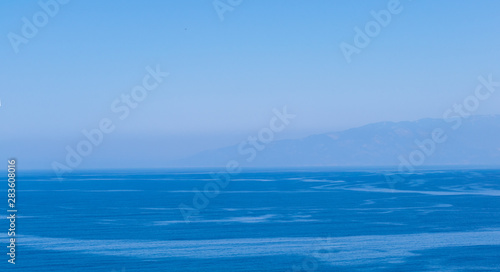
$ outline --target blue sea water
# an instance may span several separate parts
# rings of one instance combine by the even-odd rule
[[[1,271],[113,271],[117,272],[146,271],[500,271],[500,170],[428,170],[398,175],[384,170],[343,170],[306,169],[302,170],[250,171],[233,175],[226,187],[217,189],[210,170],[128,171],[84,171],[66,176],[60,181],[49,172],[18,172],[17,188],[16,265],[7,263],[7,204],[2,212],[0,235],[3,247]],[[197,207],[187,223],[178,207]],[[7,187],[3,186],[0,197],[7,203]]]

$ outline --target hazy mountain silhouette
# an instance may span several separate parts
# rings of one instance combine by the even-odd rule
[[[257,167],[321,166],[379,166],[400,165],[400,158],[408,159],[411,153],[420,149],[416,141],[426,142],[429,155],[425,155],[425,161],[423,165],[500,165],[500,115],[490,115],[488,116],[472,116],[462,119],[462,124],[456,129],[451,128],[458,122],[447,122],[442,119],[423,119],[411,122],[381,122],[341,131],[315,135],[300,139],[275,141],[268,143],[262,151],[257,151],[254,159],[246,160],[252,157],[248,154],[242,154],[238,152],[238,145],[202,152],[188,158],[174,162],[169,166],[176,167],[203,167],[224,166],[229,160],[237,160],[242,166]],[[435,129],[442,129],[446,138],[444,142],[435,144],[434,149],[429,142]],[[252,146],[246,144],[246,149]],[[419,155],[425,154],[422,150]]]

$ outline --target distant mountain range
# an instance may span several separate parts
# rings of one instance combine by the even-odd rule
[[[188,158],[171,163],[170,167],[218,167],[225,166],[228,161],[234,160],[247,167],[288,167],[329,166],[390,166],[399,165],[404,160],[422,163],[426,165],[500,165],[500,115],[478,116],[465,117],[459,127],[457,120],[447,122],[442,119],[423,119],[411,122],[381,122],[341,131],[315,135],[300,139],[272,141],[266,144],[259,144],[260,150],[247,143],[202,152]],[[437,129],[442,129],[441,142],[432,144],[433,132]],[[423,148],[415,142],[426,143]]]

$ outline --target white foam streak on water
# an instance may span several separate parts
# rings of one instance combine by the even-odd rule
[[[190,224],[209,223],[271,223],[269,222],[278,223],[286,223],[309,222],[318,222],[321,220],[312,219],[308,219],[312,215],[293,215],[289,218],[283,218],[277,214],[265,214],[267,215],[255,216],[248,216],[232,217],[221,219],[210,219],[194,218],[190,220]],[[180,220],[168,220],[166,221],[157,221],[153,223],[153,225],[160,226],[176,224],[186,224],[186,221]]]
[[[385,188],[378,188],[370,186],[366,186],[364,187],[346,187],[340,188],[344,190],[355,191],[371,192],[384,193],[399,193],[418,194],[422,194],[442,196],[470,195],[493,196],[500,196],[500,190],[487,189],[481,190],[457,191],[433,191],[401,190]]]
[[[55,238],[31,236],[22,236],[17,239],[19,244],[41,250],[76,252],[84,254],[91,254],[134,257],[144,259],[171,258],[190,258],[197,259],[247,257],[284,255],[301,255],[314,256],[320,260],[339,265],[346,264],[378,262],[385,259],[395,262],[404,261],[405,257],[416,255],[415,251],[443,247],[500,245],[500,229],[485,231],[432,233],[411,234],[340,237],[326,239],[319,237],[295,238],[289,237],[204,240],[162,241],[116,240],[81,240],[65,238]]]

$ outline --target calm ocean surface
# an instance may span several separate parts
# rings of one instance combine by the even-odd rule
[[[468,170],[422,171],[397,177],[381,170],[351,171],[328,171],[311,169],[302,171],[254,171],[234,175],[226,187],[217,192],[209,171],[95,171],[73,173],[60,182],[50,172],[25,172],[18,170],[17,189],[17,253],[15,266],[7,263],[7,181],[0,192],[5,204],[2,209],[1,232],[3,261],[0,271],[114,271],[118,272],[145,271],[500,271],[500,170]],[[193,208],[193,198],[198,208],[187,224],[179,208],[180,203]]]

